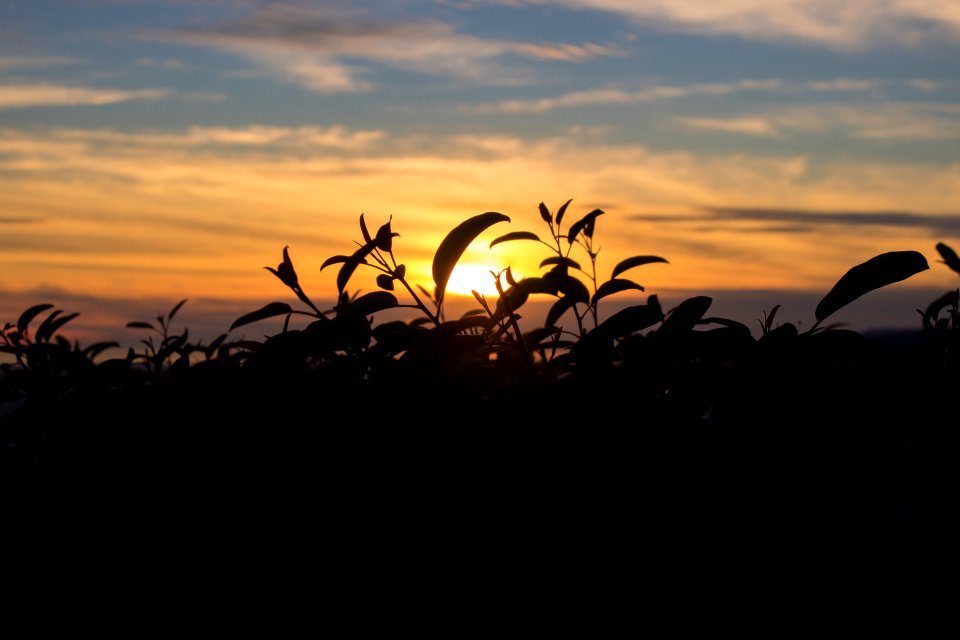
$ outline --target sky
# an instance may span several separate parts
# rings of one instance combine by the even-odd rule
[[[355,250],[361,213],[372,230],[390,220],[396,253],[412,281],[431,287],[432,254],[448,231],[472,215],[495,210],[511,218],[480,235],[460,263],[536,276],[548,249],[529,240],[488,246],[491,239],[514,230],[548,234],[537,208],[541,201],[553,212],[570,199],[566,222],[597,209],[598,277],[604,281],[617,261],[633,255],[657,255],[669,260],[624,273],[668,303],[707,293],[727,316],[751,324],[778,303],[782,320],[811,325],[816,303],[849,268],[885,251],[916,250],[927,256],[930,269],[854,303],[835,317],[854,328],[919,325],[917,309],[959,282],[939,260],[938,241],[960,249],[960,0],[501,0],[300,2],[214,1],[4,0],[0,10],[0,321],[12,321],[29,305],[46,301],[82,315],[71,325],[81,339],[122,332],[127,321],[148,319],[186,298],[182,321],[217,334],[235,317],[274,300],[299,303],[268,271],[288,248],[306,293],[318,300],[334,299],[337,268],[319,269],[326,258]],[[349,289],[375,291],[374,273],[361,270]]]

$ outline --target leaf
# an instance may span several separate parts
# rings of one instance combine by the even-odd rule
[[[266,305],[260,309],[244,315],[234,321],[230,327],[231,331],[238,327],[268,318],[282,315],[292,313],[292,309],[288,304],[280,302],[274,302]]]
[[[337,282],[338,290],[342,295],[350,278],[360,263],[366,263],[364,258],[377,246],[373,243],[368,243],[360,248],[344,262],[337,276]]]
[[[560,280],[559,291],[576,302],[588,303],[590,299],[590,293],[586,286],[578,279],[571,277],[567,277]],[[556,281],[552,279],[546,279],[552,282]]]
[[[30,322],[40,313],[53,307],[55,305],[45,303],[32,306],[23,312],[20,316],[17,322],[17,326],[18,332],[22,335],[24,334]]]
[[[573,244],[580,232],[583,231],[587,237],[592,237],[594,220],[600,215],[605,213],[599,209],[595,209],[572,225],[568,231],[567,238],[569,244]]]
[[[637,256],[634,256],[621,261],[615,266],[612,272],[611,278],[615,278],[620,274],[629,269],[646,264],[659,262],[664,263],[668,263],[667,260],[661,257],[653,255],[641,255]]]
[[[573,307],[578,302],[573,297],[565,296],[558,299],[550,308],[546,317],[545,323],[545,327],[553,327],[562,315],[569,309]]]
[[[347,314],[353,314],[366,316],[387,309],[397,307],[399,303],[397,298],[391,293],[384,291],[375,291],[356,298],[343,308],[342,311]]]
[[[328,266],[334,264],[346,262],[350,259],[348,256],[342,255],[336,255],[331,257],[324,261],[320,268],[321,271]]]
[[[925,257],[917,251],[897,251],[880,254],[852,268],[845,274],[840,279],[821,301],[816,308],[815,315],[818,323],[846,305],[872,290],[903,280],[929,268]]]
[[[385,274],[381,274],[376,277],[376,282],[379,287],[385,290],[390,291],[394,291],[394,285],[393,278],[389,275]]]
[[[540,202],[538,206],[541,217],[544,221],[548,223],[548,224],[552,222],[552,218],[550,213],[548,209],[544,203]]]
[[[568,199],[559,209],[556,215],[556,224],[559,226],[566,211],[568,206],[572,201],[572,199]]]
[[[373,242],[366,225],[364,218],[364,213],[360,213],[360,224],[362,235],[364,239],[365,245]]]
[[[634,290],[645,291],[644,287],[636,283],[626,279],[618,279],[614,278],[600,285],[592,298],[592,302],[595,303],[602,298],[619,292],[632,289]]]
[[[472,290],[471,292],[475,298],[481,305],[485,311],[489,314],[490,310],[488,305],[484,297],[476,290]]]
[[[170,322],[175,315],[180,309],[187,301],[187,299],[183,299],[175,305],[167,315],[167,322]]]
[[[441,243],[434,256],[432,267],[432,272],[437,291],[436,295],[438,304],[442,301],[449,278],[456,264],[466,249],[478,235],[494,224],[500,222],[510,222],[510,217],[498,212],[486,212],[469,218],[450,231]]]
[[[391,232],[391,227],[392,215],[389,221],[379,228],[374,241],[376,247],[380,250],[388,253],[392,251],[392,238],[400,235],[397,233]]]
[[[683,301],[668,314],[664,321],[662,326],[657,332],[658,339],[668,338],[674,336],[687,333],[693,330],[694,326],[699,322],[712,304],[712,298],[707,296],[695,296]]]
[[[58,329],[70,321],[79,316],[79,313],[73,313],[57,317],[61,311],[57,310],[49,315],[40,326],[35,335],[36,342],[48,341]]]
[[[509,285],[516,286],[517,282],[514,277],[512,273],[512,269],[508,266],[505,272],[505,277]]]
[[[938,317],[940,313],[944,308],[957,306],[960,301],[960,290],[953,290],[947,292],[930,303],[922,314],[925,321],[929,322]]]
[[[654,295],[647,304],[630,306],[614,314],[586,335],[612,339],[627,335],[650,327],[663,320],[663,314],[658,301]]]
[[[517,231],[508,233],[497,238],[490,242],[489,248],[501,243],[504,242],[516,240],[527,240],[540,241],[539,237],[535,233],[524,231]]]
[[[936,245],[936,249],[943,259],[943,261],[948,267],[957,272],[960,273],[960,258],[952,248],[941,242]]]
[[[553,256],[545,259],[539,264],[540,268],[549,265],[564,265],[570,268],[574,268],[580,270],[581,268],[580,264],[574,260],[566,257],[558,256]]]
[[[523,305],[531,294],[540,294],[557,295],[557,286],[552,282],[543,278],[529,277],[521,280],[517,285],[512,287],[505,292],[506,297],[510,305],[510,310],[514,312]],[[497,303],[495,317],[500,318],[506,316],[508,312],[502,298]]]
[[[126,327],[129,328],[139,328],[152,330],[156,330],[152,324],[147,322],[138,321],[127,322]]]

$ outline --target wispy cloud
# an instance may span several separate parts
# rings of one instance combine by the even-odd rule
[[[39,55],[37,56],[0,56],[0,71],[4,71],[41,68],[71,64],[78,62],[75,58],[65,56],[47,55]]]
[[[516,84],[522,78],[504,66],[502,59],[509,55],[541,60],[579,62],[599,56],[622,55],[615,47],[596,44],[544,43],[516,42],[485,38],[457,32],[450,24],[434,20],[391,22],[371,17],[367,14],[328,7],[312,7],[289,4],[271,4],[249,15],[224,23],[175,31],[151,32],[148,37],[224,50],[248,59],[265,71],[319,93],[352,93],[368,91],[373,88],[370,63],[413,72],[451,77],[458,80],[486,84]]]
[[[363,148],[387,135],[381,130],[352,130],[340,125],[287,127],[252,125],[244,127],[192,127],[184,132],[148,132],[126,133],[108,129],[94,130],[60,129],[51,131],[51,137],[60,140],[105,143],[128,146],[156,146],[160,147],[203,146],[235,146],[258,147],[268,146],[288,148],[293,147],[317,147],[347,150]]]
[[[960,11],[954,2],[903,0],[859,0],[855,2],[836,2],[832,0],[692,0],[681,2],[670,0],[647,0],[640,2],[617,0],[532,0],[532,4],[555,4],[574,8],[600,10],[622,15],[644,26],[653,26],[668,30],[718,36],[733,36],[748,40],[771,42],[791,42],[850,51],[891,44],[906,47],[936,47],[940,42],[960,42]]]
[[[935,215],[912,212],[890,211],[833,211],[753,207],[707,207],[702,212],[684,215],[639,214],[631,216],[633,220],[651,222],[709,222],[714,230],[718,223],[762,222],[766,225],[775,224],[774,230],[779,233],[798,232],[809,233],[825,226],[886,227],[927,231],[938,236],[951,236],[960,232],[960,215],[947,213]],[[741,231],[769,232],[772,227],[762,226],[750,228],[741,228]]]
[[[790,83],[778,78],[762,79],[745,79],[734,82],[718,83],[694,83],[686,85],[652,85],[633,90],[600,88],[571,92],[557,96],[532,99],[513,99],[469,105],[465,104],[459,105],[462,111],[484,114],[491,113],[541,113],[561,108],[642,103],[693,96],[717,96],[747,91],[758,92],[790,92],[796,94],[806,91],[821,92],[840,92],[865,91],[879,87],[882,83],[877,80],[843,78],[801,83]]]
[[[764,137],[781,135],[778,129],[769,119],[752,117],[723,119],[717,118],[677,118],[678,122],[690,127]]]
[[[173,93],[167,89],[149,89],[131,90],[82,87],[52,84],[0,84],[0,110],[33,107],[62,106],[97,106],[132,101],[146,101],[164,99]]]
[[[791,132],[841,132],[845,137],[876,140],[907,141],[954,139],[960,138],[960,108],[955,105],[930,103],[890,103],[877,105],[811,105],[773,110],[728,118],[686,117],[677,118],[676,122],[688,127],[756,136],[779,136]]]

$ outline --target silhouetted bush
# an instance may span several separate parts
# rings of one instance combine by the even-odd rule
[[[446,283],[465,249],[485,230],[510,218],[492,211],[466,219],[446,236],[434,256],[432,289],[411,282],[395,251],[390,220],[371,235],[361,214],[361,239],[352,252],[327,258],[321,270],[338,264],[336,304],[323,311],[302,288],[287,247],[277,268],[265,267],[296,295],[304,308],[274,301],[237,319],[228,331],[206,345],[172,324],[185,299],[154,321],[128,323],[148,336],[123,357],[101,357],[117,343],[77,344],[58,333],[76,315],[40,303],[0,331],[0,350],[13,358],[0,372],[0,433],[4,491],[10,500],[198,505],[305,504],[322,496],[349,511],[363,501],[405,516],[445,504],[503,517],[572,513],[616,522],[624,509],[698,521],[715,518],[892,522],[939,518],[952,497],[946,484],[957,453],[954,394],[958,388],[958,290],[949,291],[919,312],[918,331],[898,339],[870,338],[824,321],[861,296],[929,268],[926,259],[916,251],[886,252],[850,269],[822,299],[809,330],[776,321],[779,304],[761,318],[758,338],[741,322],[708,315],[713,299],[698,295],[664,311],[656,295],[606,316],[600,311],[606,297],[645,289],[624,273],[666,259],[653,255],[632,255],[601,276],[593,237],[603,211],[594,210],[563,227],[570,200],[554,212],[539,204],[548,239],[527,231],[508,232],[489,243],[526,242],[546,246],[541,275],[515,280],[509,268],[491,275],[500,294],[491,300],[474,291],[477,307],[455,319],[445,318]],[[261,340],[230,339],[235,328],[283,316],[283,330]],[[543,326],[528,327],[519,312],[532,295],[554,297]],[[350,294],[347,288],[358,268],[376,270],[378,291]],[[403,307],[416,311],[415,319],[378,322],[378,314]],[[947,266],[960,274],[960,259],[942,242],[936,248]]]

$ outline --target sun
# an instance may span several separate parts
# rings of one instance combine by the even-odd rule
[[[496,287],[494,274],[500,272],[502,268],[473,263],[456,264],[451,274],[446,289],[448,293],[471,296],[474,290],[487,297],[496,297],[498,293]],[[508,285],[505,275],[501,277],[502,286],[507,289]],[[513,276],[517,280],[523,276],[513,271]]]

